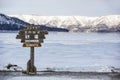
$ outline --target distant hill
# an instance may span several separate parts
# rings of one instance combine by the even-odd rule
[[[0,14],[0,30],[19,30],[26,26],[30,25],[30,24],[19,19],[14,17],[10,17],[3,14]]]
[[[63,28],[70,30],[68,31],[79,32],[120,32],[120,15],[112,15],[104,16],[96,17],[92,17],[76,16],[43,16],[27,15],[11,15],[9,16],[13,16],[18,18],[29,23],[34,24],[45,25],[50,27]]]
[[[9,16],[4,14],[0,14],[0,30],[19,30],[25,27],[31,25],[29,24],[34,24],[42,27],[40,28],[45,30],[52,31],[59,31],[66,32],[70,31],[75,32],[120,32],[120,15],[112,15],[97,17],[92,17],[76,16],[42,16],[26,15],[9,15]]]
[[[9,30],[13,31],[14,30],[20,30],[24,28],[25,27],[30,25],[30,23],[24,21],[15,17],[10,17],[4,14],[0,14],[0,30]],[[51,31],[55,31],[62,32],[60,31],[64,32],[68,32],[68,30],[66,29],[61,28],[51,27],[44,25],[38,25],[41,29]]]

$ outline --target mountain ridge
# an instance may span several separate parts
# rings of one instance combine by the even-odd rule
[[[22,20],[32,24],[41,25],[46,25],[51,27],[64,28],[70,30],[68,31],[83,32],[119,32],[120,30],[119,31],[120,27],[120,15],[112,15],[97,17],[93,17],[77,16],[40,16],[36,15],[38,16],[32,15],[8,15],[12,17],[16,17]]]
[[[11,30],[11,31],[15,30],[19,30],[23,29],[23,28],[31,25],[31,24],[27,22],[16,17],[11,17],[4,14],[0,14],[0,30]],[[47,25],[36,25],[39,26],[41,29],[45,30],[52,31],[65,32],[69,32],[67,31],[69,30],[60,28],[45,26]]]

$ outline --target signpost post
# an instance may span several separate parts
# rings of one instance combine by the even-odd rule
[[[42,30],[38,27],[34,25],[30,25],[32,26],[25,27],[23,30],[19,31],[19,33],[16,37],[16,39],[21,39],[21,43],[23,43],[23,47],[30,47],[30,59],[27,64],[27,69],[26,73],[29,74],[36,74],[36,68],[34,64],[34,47],[41,47],[41,43],[43,43],[43,39],[45,39],[45,34],[49,34],[48,33],[46,30]]]

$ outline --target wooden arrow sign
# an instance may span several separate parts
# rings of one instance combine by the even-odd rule
[[[28,42],[30,43],[23,43],[23,47],[41,47],[41,43],[32,43]]]

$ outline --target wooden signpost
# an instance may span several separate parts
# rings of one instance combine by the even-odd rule
[[[19,31],[19,33],[16,37],[16,39],[21,39],[21,43],[23,43],[23,47],[30,47],[30,59],[27,64],[27,69],[26,73],[29,74],[36,74],[36,67],[34,65],[34,47],[41,47],[41,43],[43,43],[43,39],[45,39],[45,34],[48,34],[48,31],[44,30],[42,30],[38,27],[34,25],[30,25],[32,26],[25,27],[23,30]]]

